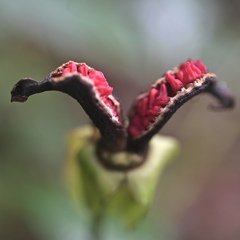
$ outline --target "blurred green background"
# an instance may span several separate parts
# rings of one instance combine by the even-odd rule
[[[240,67],[240,1],[198,0],[134,0],[130,1],[92,0],[18,0],[0,0],[0,166],[0,240],[69,240],[90,239],[89,228],[89,220],[85,212],[77,212],[71,202],[64,181],[64,171],[67,148],[67,134],[75,128],[88,123],[88,118],[76,101],[63,94],[52,92],[34,96],[24,104],[10,103],[10,92],[13,85],[22,77],[31,77],[41,80],[50,72],[63,63],[69,60],[87,63],[98,70],[102,70],[122,103],[125,113],[136,95],[146,88],[166,71],[189,58],[200,59],[208,66],[210,72],[215,72],[233,91],[238,102],[240,95],[239,83]],[[131,232],[120,231],[116,225],[109,225],[105,234],[105,239],[125,239],[204,240],[209,239],[226,240],[240,239],[240,108],[238,103],[234,111],[212,112],[206,107],[215,100],[207,95],[202,95],[185,104],[173,117],[162,130],[160,134],[175,136],[181,143],[181,153],[177,160],[167,167],[159,183],[153,205],[145,221],[135,230]]]

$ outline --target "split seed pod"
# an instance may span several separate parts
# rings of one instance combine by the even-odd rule
[[[187,60],[188,61],[169,71],[154,83],[148,90],[137,97],[128,113],[128,124],[125,123],[122,115],[121,106],[117,99],[112,95],[113,89],[106,80],[102,72],[96,70],[83,63],[69,61],[50,73],[41,83],[29,78],[21,79],[13,88],[11,92],[11,101],[24,102],[33,94],[54,90],[63,92],[76,99],[88,115],[98,131],[88,128],[74,132],[71,138],[68,165],[68,178],[75,199],[85,202],[95,215],[103,215],[111,209],[121,215],[126,225],[134,225],[143,217],[149,208],[162,167],[175,154],[177,147],[177,142],[171,139],[154,136],[167,122],[180,106],[195,96],[201,93],[208,93],[217,98],[219,106],[210,106],[215,110],[234,108],[234,99],[230,91],[217,80],[216,75],[207,71],[207,67],[200,61]]]

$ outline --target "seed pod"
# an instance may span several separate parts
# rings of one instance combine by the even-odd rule
[[[207,72],[207,67],[199,60],[196,61],[190,60],[169,71],[152,85],[149,90],[137,97],[129,112],[128,143],[128,150],[136,151],[143,148],[148,142],[166,123],[177,110],[179,108],[186,102],[195,96],[203,92],[210,93],[219,100],[220,105],[217,107],[212,107],[212,109],[225,109],[234,107],[234,99],[230,91],[220,83],[218,82],[215,74]]]
[[[46,91],[56,90],[65,93],[69,95],[78,101],[90,118],[96,127],[98,128],[102,135],[102,147],[114,152],[125,147],[126,133],[125,129],[123,126],[123,119],[120,104],[112,94],[113,88],[109,86],[103,74],[88,66],[84,63],[78,63],[70,61],[59,67],[48,75],[42,82],[38,82],[30,78],[21,79],[13,88],[11,92],[11,101],[25,102],[29,96]]]

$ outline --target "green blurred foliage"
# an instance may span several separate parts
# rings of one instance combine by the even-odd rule
[[[30,98],[26,104],[10,104],[10,89],[22,77],[31,77],[41,80],[48,73],[64,62],[71,60],[86,62],[91,66],[103,71],[123,105],[126,112],[134,97],[169,69],[190,57],[195,59],[199,58],[232,89],[238,102],[240,94],[238,78],[240,74],[240,35],[239,0],[226,1],[172,0],[126,1],[46,0],[36,1],[24,0],[16,1],[0,0],[0,133],[0,240],[37,239],[62,240],[89,239],[89,220],[86,213],[79,214],[72,205],[65,186],[63,175],[67,148],[66,136],[69,131],[83,124],[88,123],[88,119],[78,104],[66,96],[52,92]],[[239,166],[240,125],[239,124],[240,110],[238,104],[233,112],[212,112],[207,109],[208,103],[214,100],[207,96],[201,96],[182,107],[163,129],[161,133],[176,137],[180,141],[182,150],[179,159],[165,170],[159,184],[154,203],[146,220],[136,231],[128,234],[129,239],[145,239],[149,232],[152,239],[187,239],[197,239],[206,239],[197,232],[198,227],[193,231],[190,223],[183,227],[180,223],[192,205],[198,202],[199,196],[219,172],[224,180],[226,165],[230,173]],[[126,232],[120,232],[113,223],[109,228],[109,239],[127,238]],[[193,211],[190,219],[200,226],[199,215]],[[219,222],[227,217],[215,218],[213,222]],[[218,228],[209,222],[208,229]],[[202,207],[200,213],[204,213],[206,208]],[[215,189],[221,189],[221,185],[216,185]],[[240,235],[239,231],[234,236]]]

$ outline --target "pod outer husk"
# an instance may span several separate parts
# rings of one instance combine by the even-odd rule
[[[80,209],[88,208],[93,217],[98,216],[105,218],[114,216],[122,221],[123,225],[130,227],[134,226],[143,219],[151,205],[159,178],[161,175],[166,164],[177,155],[179,148],[177,141],[173,138],[156,135],[150,142],[148,155],[144,163],[140,166],[129,171],[112,171],[104,168],[96,156],[95,151],[97,138],[96,138],[94,129],[90,126],[86,126],[75,130],[70,134],[69,143],[68,159],[66,169],[67,182],[74,201]]]

